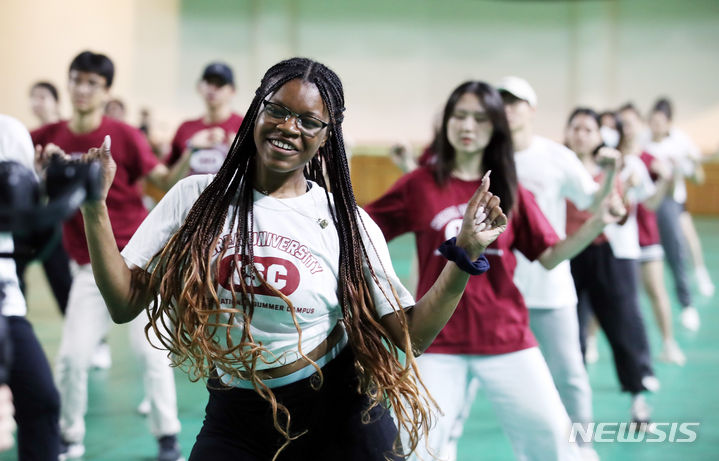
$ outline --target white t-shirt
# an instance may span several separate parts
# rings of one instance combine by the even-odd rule
[[[34,171],[34,151],[31,138],[26,128],[17,120],[11,117],[0,114],[0,161],[15,161],[27,167],[30,171]],[[6,316],[24,316],[27,312],[25,300],[19,287],[14,260],[7,258],[0,258],[0,284],[4,285],[4,299],[2,303],[2,314]],[[14,248],[12,236],[8,233],[0,233],[0,252],[12,252]]]
[[[645,150],[659,160],[666,163],[670,167],[678,166],[681,170],[683,176],[689,176],[693,175],[696,167],[696,163],[701,157],[701,152],[689,137],[681,131],[675,128],[671,128],[668,136],[658,142],[652,141],[649,132],[645,136]],[[687,196],[686,186],[683,178],[679,177],[674,179],[673,190],[673,197],[676,202],[681,203],[686,202]]]
[[[623,156],[624,165],[619,174],[619,180],[625,185],[630,177],[634,176],[636,183],[626,191],[624,195],[629,204],[629,216],[623,225],[615,224],[607,225],[604,230],[604,234],[607,238],[615,258],[628,259],[638,259],[640,255],[639,237],[636,216],[636,205],[646,200],[655,193],[656,188],[643,161],[636,155]]]
[[[287,199],[277,199],[254,191],[253,244],[254,264],[269,284],[282,292],[293,304],[302,334],[302,350],[306,354],[321,343],[335,326],[342,315],[338,295],[339,259],[339,238],[331,217],[324,189],[312,182],[311,189],[301,196]],[[145,267],[150,259],[160,250],[183,223],[190,209],[200,194],[213,179],[213,175],[195,175],[178,182],[149,214],[122,252],[128,264]],[[282,298],[258,290],[255,296],[255,308],[250,330],[256,343],[262,343],[270,352],[264,356],[268,361],[277,360],[273,363],[257,363],[257,369],[271,368],[298,360],[298,334],[287,305]],[[372,267],[380,282],[381,288],[371,281],[368,266],[364,264],[365,271],[379,317],[393,312],[396,304],[387,280],[398,293],[401,306],[406,308],[414,305],[414,299],[400,282],[392,267],[386,242],[379,228],[364,211],[360,209],[360,214],[371,240],[362,232]],[[234,232],[226,221],[221,238],[228,239],[229,249],[220,263],[221,273],[232,258]],[[223,306],[232,306],[230,287],[218,285],[218,296]],[[230,335],[237,345],[241,337],[242,329],[241,321],[236,321]],[[216,336],[222,345],[226,346],[225,329],[219,329]],[[226,375],[220,375],[225,384],[241,385]],[[317,221],[325,219],[328,225],[323,229]],[[235,206],[228,211],[228,217],[233,215]],[[221,313],[223,322],[230,317]],[[213,258],[213,264],[217,264],[217,252]],[[234,281],[241,275],[236,271]],[[325,362],[333,357],[325,357]]]
[[[565,198],[571,201],[580,209],[585,209],[591,205],[594,194],[599,187],[574,153],[563,145],[542,137],[535,136],[527,149],[514,153],[519,182],[533,194],[540,208],[560,238],[566,238],[566,207]],[[548,272],[538,261],[531,262],[516,250],[517,264],[514,276],[514,282],[520,290],[529,308],[557,308],[576,304],[577,300],[568,260],[564,261]]]

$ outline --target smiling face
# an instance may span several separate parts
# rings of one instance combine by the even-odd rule
[[[447,137],[450,144],[455,150],[458,155],[463,155],[474,154],[483,151],[491,139],[493,128],[490,120],[478,97],[473,93],[464,93],[458,100],[451,114],[447,124]]]
[[[258,177],[270,177],[276,175],[288,176],[294,174],[302,175],[303,168],[317,154],[318,150],[326,142],[328,135],[328,127],[322,128],[316,136],[310,138],[299,130],[297,117],[291,116],[283,122],[268,116],[264,107],[259,114],[255,124],[253,136],[257,150],[257,167]],[[286,83],[273,94],[267,97],[268,101],[281,105],[297,114],[308,115],[327,122],[329,117],[326,107],[317,88],[314,84],[299,79],[295,79]]]

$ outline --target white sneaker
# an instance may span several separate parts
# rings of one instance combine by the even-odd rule
[[[145,396],[142,401],[140,403],[137,408],[137,411],[140,415],[145,416],[149,415],[149,414],[151,410],[151,405],[149,399]]]
[[[632,422],[639,423],[649,423],[651,417],[651,413],[652,409],[647,403],[643,395],[641,394],[635,394],[632,399],[632,403],[630,411],[631,413]]]
[[[659,356],[659,359],[664,362],[677,365],[682,366],[686,363],[686,358],[675,340],[671,339],[664,342],[662,350]]]
[[[695,269],[695,275],[699,291],[702,296],[707,297],[712,297],[715,292],[715,287],[706,268],[707,267],[702,266]]]
[[[111,352],[109,344],[105,342],[101,342],[95,350],[91,359],[91,367],[95,369],[106,370],[110,368],[112,364]]]
[[[680,320],[683,327],[690,331],[695,332],[699,330],[700,326],[700,320],[699,315],[695,307],[689,306],[682,309],[680,316]]]
[[[591,445],[585,445],[579,447],[580,457],[581,461],[601,461],[598,454]]]
[[[81,443],[71,443],[65,442],[61,440],[61,446],[59,455],[58,460],[63,461],[82,458],[85,453],[85,446]]]
[[[592,364],[597,362],[599,358],[598,348],[597,343],[597,335],[589,335],[586,339],[585,362],[588,364]]]
[[[660,382],[656,376],[650,375],[643,377],[641,381],[645,389],[651,392],[657,392],[661,386]]]

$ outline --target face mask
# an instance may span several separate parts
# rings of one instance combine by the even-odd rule
[[[607,126],[602,126],[600,129],[600,134],[603,141],[606,146],[614,148],[618,146],[620,134],[617,130]]]

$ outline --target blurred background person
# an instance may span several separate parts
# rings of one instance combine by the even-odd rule
[[[45,81],[40,81],[32,85],[30,92],[30,102],[32,113],[37,119],[39,126],[45,125],[45,124],[58,122],[60,119],[59,98],[59,94],[56,87],[52,83]]]
[[[539,207],[560,238],[566,238],[566,200],[572,201],[579,209],[595,211],[612,190],[619,155],[606,157],[605,173],[602,188],[597,184],[573,152],[563,145],[534,134],[537,99],[535,91],[526,80],[511,76],[502,79],[497,86],[503,101],[511,131],[519,183],[533,194]],[[563,403],[572,421],[587,425],[593,421],[592,394],[588,375],[582,359],[577,312],[577,298],[571,274],[569,261],[564,261],[555,268],[547,271],[538,261],[531,262],[519,252],[515,251],[517,259],[514,281],[522,294],[529,310],[530,326],[539,344]],[[599,459],[589,442],[581,447],[583,460]]]
[[[32,132],[34,142],[42,146],[54,144],[71,156],[78,156],[101,144],[106,135],[111,135],[114,142],[114,155],[119,169],[109,192],[108,206],[112,221],[112,231],[122,249],[147,214],[136,183],[140,178],[145,177],[163,187],[170,188],[174,176],[152,153],[142,133],[129,125],[104,116],[104,111],[115,74],[114,64],[107,56],[85,50],[72,60],[68,73],[68,88],[73,110],[69,120],[47,125]],[[60,423],[63,459],[74,459],[84,456],[85,418],[88,400],[88,374],[92,355],[110,328],[110,318],[96,284],[90,263],[82,217],[79,212],[64,224],[64,244],[73,262],[74,274],[56,367],[56,379],[61,397],[61,412]],[[150,431],[158,441],[158,461],[177,461],[181,456],[177,436],[180,430],[177,408],[174,377],[166,352],[153,347],[144,333],[144,321],[138,318],[129,328],[130,344],[142,371],[144,390],[151,402]]]
[[[179,165],[186,175],[216,173],[227,155],[229,147],[240,127],[244,118],[232,110],[232,101],[236,91],[233,70],[224,62],[214,62],[206,65],[196,89],[204,101],[205,111],[199,118],[186,121],[180,125],[171,143],[171,151],[165,163],[169,166]]]
[[[673,109],[669,99],[659,98],[651,109],[649,117],[650,138],[646,142],[644,149],[658,160],[665,163],[671,170],[673,178],[673,185],[657,210],[657,220],[662,246],[674,279],[675,291],[682,309],[680,319],[683,326],[690,331],[697,331],[701,325],[698,312],[693,305],[687,270],[687,260],[689,249],[685,235],[683,231],[681,218],[687,197],[685,178],[698,179],[697,175],[702,173],[698,168],[700,155],[699,151],[683,133],[672,127]],[[708,291],[713,291],[713,286],[705,268],[696,272],[705,275],[704,282]]]
[[[106,103],[105,107],[104,112],[106,116],[123,122],[127,122],[127,113],[125,105],[123,101],[117,98],[112,98]]]
[[[586,348],[586,328],[592,312],[595,316],[611,345],[616,372],[623,392],[631,393],[632,401],[630,411],[632,420],[639,423],[650,421],[651,409],[644,398],[643,391],[656,391],[659,385],[652,368],[650,351],[643,318],[639,307],[637,260],[639,256],[638,234],[634,209],[637,202],[645,200],[655,193],[655,188],[640,160],[627,158],[623,163],[614,188],[624,199],[627,209],[626,216],[620,223],[608,225],[602,234],[585,249],[571,260],[571,270],[578,297],[578,311],[582,349]],[[595,179],[600,179],[603,174],[597,160],[599,150],[612,149],[604,146],[600,131],[600,122],[598,114],[590,108],[578,107],[570,114],[566,127],[566,144],[579,158],[584,166]],[[575,234],[588,217],[588,213],[577,209],[572,202],[567,201],[567,235]],[[633,175],[642,176],[628,188],[623,187]]]
[[[659,357],[662,361],[683,365],[686,359],[674,337],[670,301],[664,281],[664,253],[661,246],[655,211],[662,201],[656,199],[637,204],[636,214],[640,248],[640,266],[642,282],[651,304],[654,315],[662,337],[662,349]],[[642,149],[641,139],[644,129],[644,125],[640,112],[631,104],[625,104],[619,109],[618,114],[622,127],[620,149],[625,156],[637,156],[643,161],[657,189],[657,197],[663,198],[671,185],[671,172],[667,166]]]

